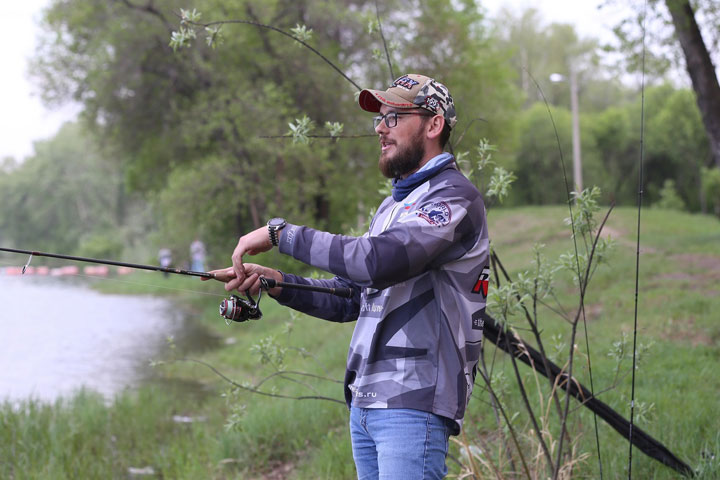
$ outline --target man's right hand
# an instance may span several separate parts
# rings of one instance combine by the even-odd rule
[[[251,295],[257,295],[260,289],[260,283],[259,279],[261,276],[281,282],[283,281],[283,276],[279,271],[261,265],[249,263],[243,264],[245,275],[243,279],[238,279],[234,268],[230,267],[209,272],[214,275],[214,279],[225,283],[225,291],[235,291],[244,292],[249,290]],[[282,287],[274,287],[267,292],[274,297],[279,295],[282,291]]]

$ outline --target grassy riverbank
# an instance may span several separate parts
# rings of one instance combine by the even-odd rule
[[[110,403],[88,391],[50,405],[29,401],[18,406],[4,405],[0,410],[0,478],[125,478],[144,471],[151,478],[195,479],[199,478],[348,479],[354,476],[347,429],[347,412],[342,400],[341,382],[352,325],[339,325],[292,314],[267,297],[262,300],[263,320],[226,326],[216,312],[224,291],[217,283],[140,272],[123,281],[102,281],[97,287],[117,293],[167,294],[188,308],[192,316],[222,338],[220,348],[183,358],[170,347],[165,357],[154,359],[161,379],[156,386],[124,393]],[[691,466],[707,470],[702,479],[720,476],[720,421],[716,413],[718,403],[720,342],[720,223],[715,218],[652,210],[643,211],[638,343],[650,345],[637,372],[636,400],[649,408],[636,422]],[[630,396],[629,357],[621,365],[623,375],[615,382],[615,361],[607,355],[624,334],[633,334],[636,211],[621,208],[613,213],[607,229],[618,243],[607,265],[595,272],[586,302],[587,326],[595,388],[602,400],[628,417]],[[491,233],[499,255],[511,273],[528,269],[534,243],[544,243],[550,260],[573,247],[562,221],[568,210],[559,207],[494,210],[490,213]],[[598,428],[604,478],[626,477],[628,444],[602,422]],[[574,414],[571,429],[580,438],[577,449],[590,455],[576,470],[578,478],[598,478],[598,458],[592,417],[580,409]],[[482,388],[476,389],[466,424],[467,439],[482,438],[494,449],[500,444],[493,436],[493,416]],[[636,478],[673,479],[677,474],[635,450],[632,469]],[[569,340],[567,323],[548,311],[540,311],[547,346]],[[527,422],[511,383],[505,398],[510,414],[520,412],[512,424],[525,431]],[[558,296],[566,309],[576,308],[571,281],[558,276]],[[577,342],[579,354],[576,376],[587,385],[584,332],[581,328]],[[246,391],[259,383],[261,391],[273,395],[315,397],[301,400],[277,398]],[[508,357],[498,353],[496,366],[512,379]],[[193,384],[195,393],[175,388],[176,384]],[[493,355],[494,346],[487,345],[487,355]],[[556,343],[550,340],[552,334],[561,334]],[[518,330],[520,335],[529,339],[529,332]],[[460,457],[456,445],[452,456]]]

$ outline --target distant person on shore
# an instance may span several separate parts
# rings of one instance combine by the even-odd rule
[[[160,266],[164,268],[169,268],[172,263],[172,254],[169,248],[164,247],[159,250],[158,254],[158,258]],[[169,275],[168,272],[163,272],[164,276],[166,277]]]
[[[191,270],[198,272],[205,272],[206,249],[204,244],[198,237],[190,244],[191,266]]]

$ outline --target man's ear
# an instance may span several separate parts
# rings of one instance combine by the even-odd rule
[[[439,115],[434,115],[427,123],[426,135],[428,139],[437,139],[441,134],[445,125],[445,121],[443,117]]]

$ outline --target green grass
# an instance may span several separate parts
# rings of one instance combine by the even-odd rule
[[[638,313],[638,344],[651,345],[636,374],[635,401],[654,405],[648,419],[636,418],[637,425],[648,432],[695,469],[705,466],[704,453],[712,452],[717,459],[720,449],[716,433],[720,428],[717,411],[720,376],[714,371],[719,355],[720,326],[716,320],[720,302],[720,224],[716,218],[650,209],[642,212]],[[622,361],[620,381],[614,384],[616,362],[606,355],[626,333],[631,349],[634,318],[637,211],[633,209],[615,209],[607,223],[608,231],[617,242],[608,264],[599,268],[592,278],[585,304],[590,355],[596,392],[608,389],[599,398],[629,418],[631,359],[629,355]],[[500,257],[514,273],[529,268],[529,253],[534,242],[546,243],[546,255],[552,260],[560,253],[574,249],[568,230],[560,228],[560,221],[569,215],[566,207],[495,210],[490,217],[490,232]],[[626,441],[606,425],[600,425],[599,433],[604,478],[627,477],[628,447]],[[575,434],[581,437],[580,449],[592,455],[577,472],[596,479],[599,471],[592,416],[583,410],[576,419]],[[633,471],[637,478],[676,478],[677,474],[634,449]],[[547,348],[553,344],[550,335],[561,333],[563,341],[569,342],[569,325],[547,309],[540,309],[539,319]],[[558,297],[569,313],[577,310],[577,292],[567,275],[557,274]],[[581,323],[575,343],[578,349],[574,373],[588,387],[589,383],[584,327]],[[511,410],[519,412],[518,425],[524,426],[527,416],[517,399],[517,391],[511,390],[508,401]],[[476,404],[471,407],[472,416],[485,428],[490,428],[484,406]],[[526,340],[531,339],[524,318],[510,320]],[[500,367],[508,377],[511,373],[508,357],[502,357]],[[720,475],[716,461],[714,469],[705,479]],[[562,358],[567,358],[567,347]]]
[[[347,409],[342,405],[320,400],[288,400],[232,391],[231,386],[202,365],[177,359],[171,353],[157,369],[168,381],[201,385],[203,395],[180,393],[162,384],[124,393],[109,403],[89,391],[48,405],[32,401],[0,407],[0,478],[30,479],[71,478],[127,478],[129,467],[153,467],[157,478],[239,478],[349,479],[355,476],[347,429]],[[642,358],[636,379],[636,401],[655,405],[645,418],[636,418],[636,423],[708,479],[720,477],[720,419],[717,414],[720,377],[718,373],[720,324],[716,321],[720,303],[720,223],[716,218],[648,209],[643,211],[638,306],[638,343],[652,345]],[[282,361],[283,369],[308,372],[341,380],[353,325],[338,325],[303,316],[295,317],[267,297],[262,300],[263,320],[226,326],[216,312],[224,290],[216,283],[175,276],[165,279],[157,274],[137,273],[125,279],[99,282],[97,288],[116,293],[172,295],[192,316],[223,339],[221,347],[192,356],[212,365],[236,382],[257,382],[276,370],[253,347],[264,341],[271,346],[268,359]],[[615,385],[615,362],[606,354],[625,332],[632,339],[635,299],[635,251],[637,211],[616,208],[607,225],[617,243],[607,265],[600,267],[593,276],[585,305],[594,384],[602,400],[629,417],[630,357],[624,359]],[[490,212],[490,233],[499,256],[512,274],[529,269],[533,244],[544,243],[548,260],[574,248],[563,220],[569,212],[563,207],[495,209]],[[592,416],[572,400],[571,432],[579,451],[590,455],[575,471],[576,478],[599,478]],[[484,388],[477,386],[465,423],[469,442],[478,444],[480,437],[498,449],[496,427]],[[628,443],[599,419],[599,436],[604,478],[626,478]],[[342,400],[342,386],[335,383],[293,376],[303,384],[275,378],[262,386],[286,395],[318,395]],[[633,477],[646,479],[675,479],[677,474],[634,449]],[[547,350],[553,350],[553,333],[569,343],[569,324],[544,307],[538,314]],[[511,380],[502,399],[511,415],[517,412],[513,425],[527,433],[528,420]],[[577,294],[568,275],[557,274],[557,295],[566,310],[575,311]],[[578,330],[575,375],[589,386],[584,328]],[[512,380],[509,358],[498,352],[495,367]],[[524,339],[531,339],[521,317],[510,320]],[[205,418],[190,424],[173,423],[173,414]],[[487,344],[486,357],[490,362],[495,346]],[[448,462],[452,474],[459,473],[456,463]],[[530,380],[529,368],[520,367],[525,379]],[[452,446],[452,456],[459,458],[458,446]]]

